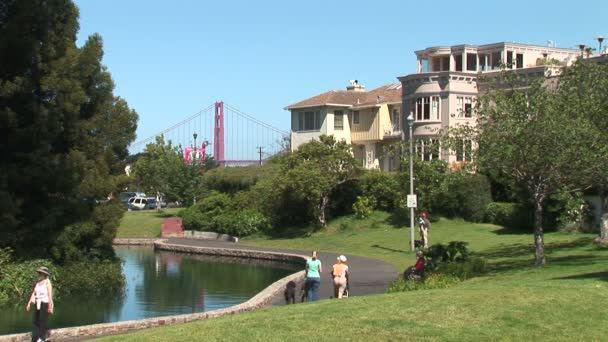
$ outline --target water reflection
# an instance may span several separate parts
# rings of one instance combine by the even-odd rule
[[[251,259],[204,256],[158,251],[143,247],[116,247],[116,253],[123,261],[123,270],[126,280],[126,287],[123,296],[102,298],[64,298],[56,305],[55,314],[51,316],[50,324],[52,328],[139,319],[162,316],[209,311],[239,304],[249,299],[273,282],[301,268],[300,266],[268,261],[262,261]],[[3,315],[0,319],[0,334],[6,334],[31,331],[31,317],[24,309],[24,304],[2,308]]]

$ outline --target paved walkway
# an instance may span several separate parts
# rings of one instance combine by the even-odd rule
[[[347,263],[351,271],[350,284],[350,295],[355,296],[386,293],[389,283],[397,278],[400,271],[396,269],[393,265],[377,260],[364,257],[346,255],[348,259]],[[283,252],[291,254],[299,254],[310,257],[311,251],[305,251],[256,247],[248,246],[237,243],[179,238],[169,238],[167,243],[191,246],[248,250],[277,252]],[[320,299],[328,299],[333,296],[333,284],[330,274],[332,266],[336,261],[338,254],[321,252],[318,256],[322,263],[323,269],[320,291]],[[272,300],[273,305],[281,305],[286,303],[281,295]],[[297,295],[299,295],[299,286]]]

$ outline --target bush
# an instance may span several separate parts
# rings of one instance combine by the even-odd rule
[[[246,209],[238,212],[227,212],[214,218],[213,220],[215,224],[214,231],[219,233],[228,234],[234,236],[241,237],[253,234],[259,231],[268,231],[271,227],[270,220],[262,214],[253,209]]]
[[[240,191],[247,191],[253,186],[262,178],[268,176],[270,167],[248,166],[249,167],[218,168],[207,172],[203,178],[203,187],[207,190],[233,194]]]
[[[458,241],[450,241],[447,245],[437,244],[430,246],[425,254],[427,262],[426,267],[429,272],[445,274],[451,276],[464,280],[485,273],[487,268],[486,260],[479,257],[472,256],[468,250],[466,242]]]
[[[493,202],[486,205],[485,212],[485,217],[484,221],[490,223],[502,226],[509,229],[530,229],[533,225],[534,213],[530,210],[521,205],[515,203],[501,202]]]
[[[490,184],[486,176],[479,174],[471,174],[464,172],[455,172],[448,176],[442,185],[441,194],[437,196],[438,204],[435,208],[448,217],[460,217],[466,220],[474,222],[482,222],[484,219],[486,206],[492,202]]]
[[[353,205],[353,210],[356,218],[360,219],[364,219],[370,216],[375,208],[374,207],[374,200],[367,197],[357,196],[357,201]]]
[[[399,183],[395,174],[375,170],[371,170],[364,173],[360,181],[360,185],[362,192],[362,196],[371,199],[374,206],[379,209],[387,211],[391,211],[395,209],[397,205],[396,200],[400,197],[399,190]]]
[[[186,209],[181,210],[178,214],[182,219],[182,223],[185,230],[206,231],[213,230],[214,224],[213,220],[207,215],[199,211],[196,207],[193,206]]]
[[[35,270],[39,267],[44,266],[49,268],[51,280],[54,281],[58,272],[56,267],[51,260],[45,259],[40,259],[17,262],[13,260],[13,251],[9,248],[0,249],[0,302],[12,301],[16,302],[21,301],[25,298],[30,295],[37,280],[38,276]],[[60,293],[61,287],[57,286],[57,293]]]
[[[106,296],[110,294],[121,293],[125,285],[125,279],[122,270],[120,261],[118,260],[105,260],[101,262],[77,262],[66,265],[60,269],[60,274],[54,284],[60,287],[62,296],[71,296],[86,293],[87,296]]]
[[[424,281],[420,281],[406,280],[401,278],[390,283],[388,289],[388,293],[402,292],[419,290],[430,289],[442,289],[447,288],[461,281],[456,277],[448,275],[435,273],[427,276]]]

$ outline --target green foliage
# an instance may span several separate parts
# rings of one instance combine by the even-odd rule
[[[502,226],[508,229],[521,230],[527,230],[532,228],[533,224],[533,211],[517,203],[499,202],[491,202],[486,205],[485,212],[484,221],[494,224]]]
[[[66,227],[92,220],[95,201],[117,191],[124,180],[121,161],[128,155],[127,147],[135,138],[137,115],[124,100],[113,94],[114,84],[108,71],[101,63],[103,55],[102,38],[97,35],[90,36],[79,49],[76,45],[76,34],[78,30],[78,10],[71,0],[46,1],[3,1],[0,28],[0,122],[0,134],[4,143],[0,145],[0,206],[2,210],[2,229],[0,233],[0,247],[11,246],[19,255],[33,258],[47,256]],[[110,241],[103,236],[100,241]],[[103,230],[96,231],[105,235]]]
[[[374,200],[367,197],[357,196],[357,200],[353,206],[353,210],[355,217],[359,219],[363,219],[367,218],[371,215],[374,210]]]
[[[485,176],[480,174],[472,174],[465,172],[455,172],[447,175],[444,181],[441,185],[441,193],[436,200],[435,209],[448,217],[460,217],[466,220],[476,222],[482,222],[485,214],[484,210],[487,205],[492,201],[489,182]]]
[[[447,162],[436,159],[429,161],[423,161],[416,157],[414,159],[414,176],[415,174],[414,190],[417,196],[418,203],[418,211],[432,213],[437,209],[437,204],[443,194],[441,191],[441,185],[448,174],[448,167]],[[402,193],[401,197],[397,203],[402,211],[406,204],[405,200],[406,196],[409,192],[409,168],[405,168],[399,175],[399,189],[407,189],[407,192]],[[402,162],[405,166],[409,161],[407,155]]]
[[[21,301],[29,296],[38,278],[38,275],[35,270],[39,267],[44,266],[48,267],[50,275],[52,281],[56,280],[57,268],[50,260],[42,259],[34,259],[20,262],[13,259],[13,251],[9,248],[4,248],[0,250],[0,302],[14,302]],[[60,285],[56,290],[57,293],[61,293]]]
[[[458,241],[452,241],[445,245],[440,243],[429,246],[427,251],[425,253],[425,257],[431,269],[433,269],[443,263],[466,260],[470,254],[467,247],[468,242]]]
[[[125,285],[125,280],[122,271],[120,260],[104,260],[100,262],[77,262],[68,264],[62,267],[54,285],[61,287],[61,296],[70,296],[86,294],[88,296],[107,296],[115,294],[122,293]]]
[[[209,216],[205,214],[198,210],[194,205],[190,207],[182,210],[178,214],[182,219],[183,226],[185,230],[207,231],[211,231],[214,227],[214,222],[211,221]]]
[[[267,232],[271,227],[270,221],[264,215],[253,209],[246,209],[244,210],[226,212],[213,218],[215,225],[215,231],[217,232],[239,237],[247,236],[259,232]]]
[[[388,293],[402,292],[422,290],[435,289],[443,289],[448,288],[462,281],[456,277],[439,273],[434,273],[425,277],[424,281],[420,281],[406,280],[402,278],[402,277],[390,283],[388,287]]]
[[[431,245],[425,253],[426,262],[426,267],[429,272],[442,274],[459,279],[463,280],[478,276],[486,272],[487,268],[487,264],[486,260],[480,257],[472,256],[467,247],[468,243],[461,241],[452,241],[445,245],[440,243]]]
[[[560,231],[568,233],[587,233],[594,232],[593,218],[593,214],[589,203],[584,200],[581,193],[560,193],[553,196],[547,207],[547,211],[550,215],[552,212],[556,216],[556,225]]]
[[[327,211],[330,206],[330,195],[339,185],[357,177],[360,171],[358,163],[351,154],[351,146],[343,141],[337,142],[333,136],[322,135],[318,141],[314,140],[302,145],[294,152],[287,156],[282,168],[283,177],[277,179],[279,189],[291,194],[297,199],[303,202],[307,212],[316,223],[322,226],[326,224]]]
[[[54,258],[62,263],[66,263],[84,260],[90,258],[104,259],[113,257],[112,240],[116,235],[116,231],[121,218],[124,213],[124,209],[121,204],[115,201],[111,201],[95,207],[90,220],[69,225],[59,234],[51,251]]]
[[[233,194],[242,191],[247,191],[258,182],[261,178],[265,178],[269,172],[269,167],[250,166],[248,167],[236,167],[218,168],[206,173],[203,178],[203,187],[207,190]]]
[[[397,176],[393,173],[372,170],[364,172],[360,180],[360,186],[362,191],[362,195],[367,198],[372,199],[376,208],[387,211],[391,211],[395,209],[397,205],[396,201],[402,196]]]
[[[184,162],[182,146],[174,146],[171,141],[165,142],[163,135],[157,137],[155,142],[147,145],[143,153],[140,154],[133,169],[137,187],[143,189],[149,194],[154,195],[158,193],[165,197],[169,201],[178,201],[187,205],[193,204],[193,198],[201,193],[201,180],[207,171],[218,166],[208,155],[203,164],[189,165]]]

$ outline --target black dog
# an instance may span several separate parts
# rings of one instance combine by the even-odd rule
[[[296,283],[293,281],[289,281],[286,286],[284,293],[286,304],[295,304],[295,303]]]

